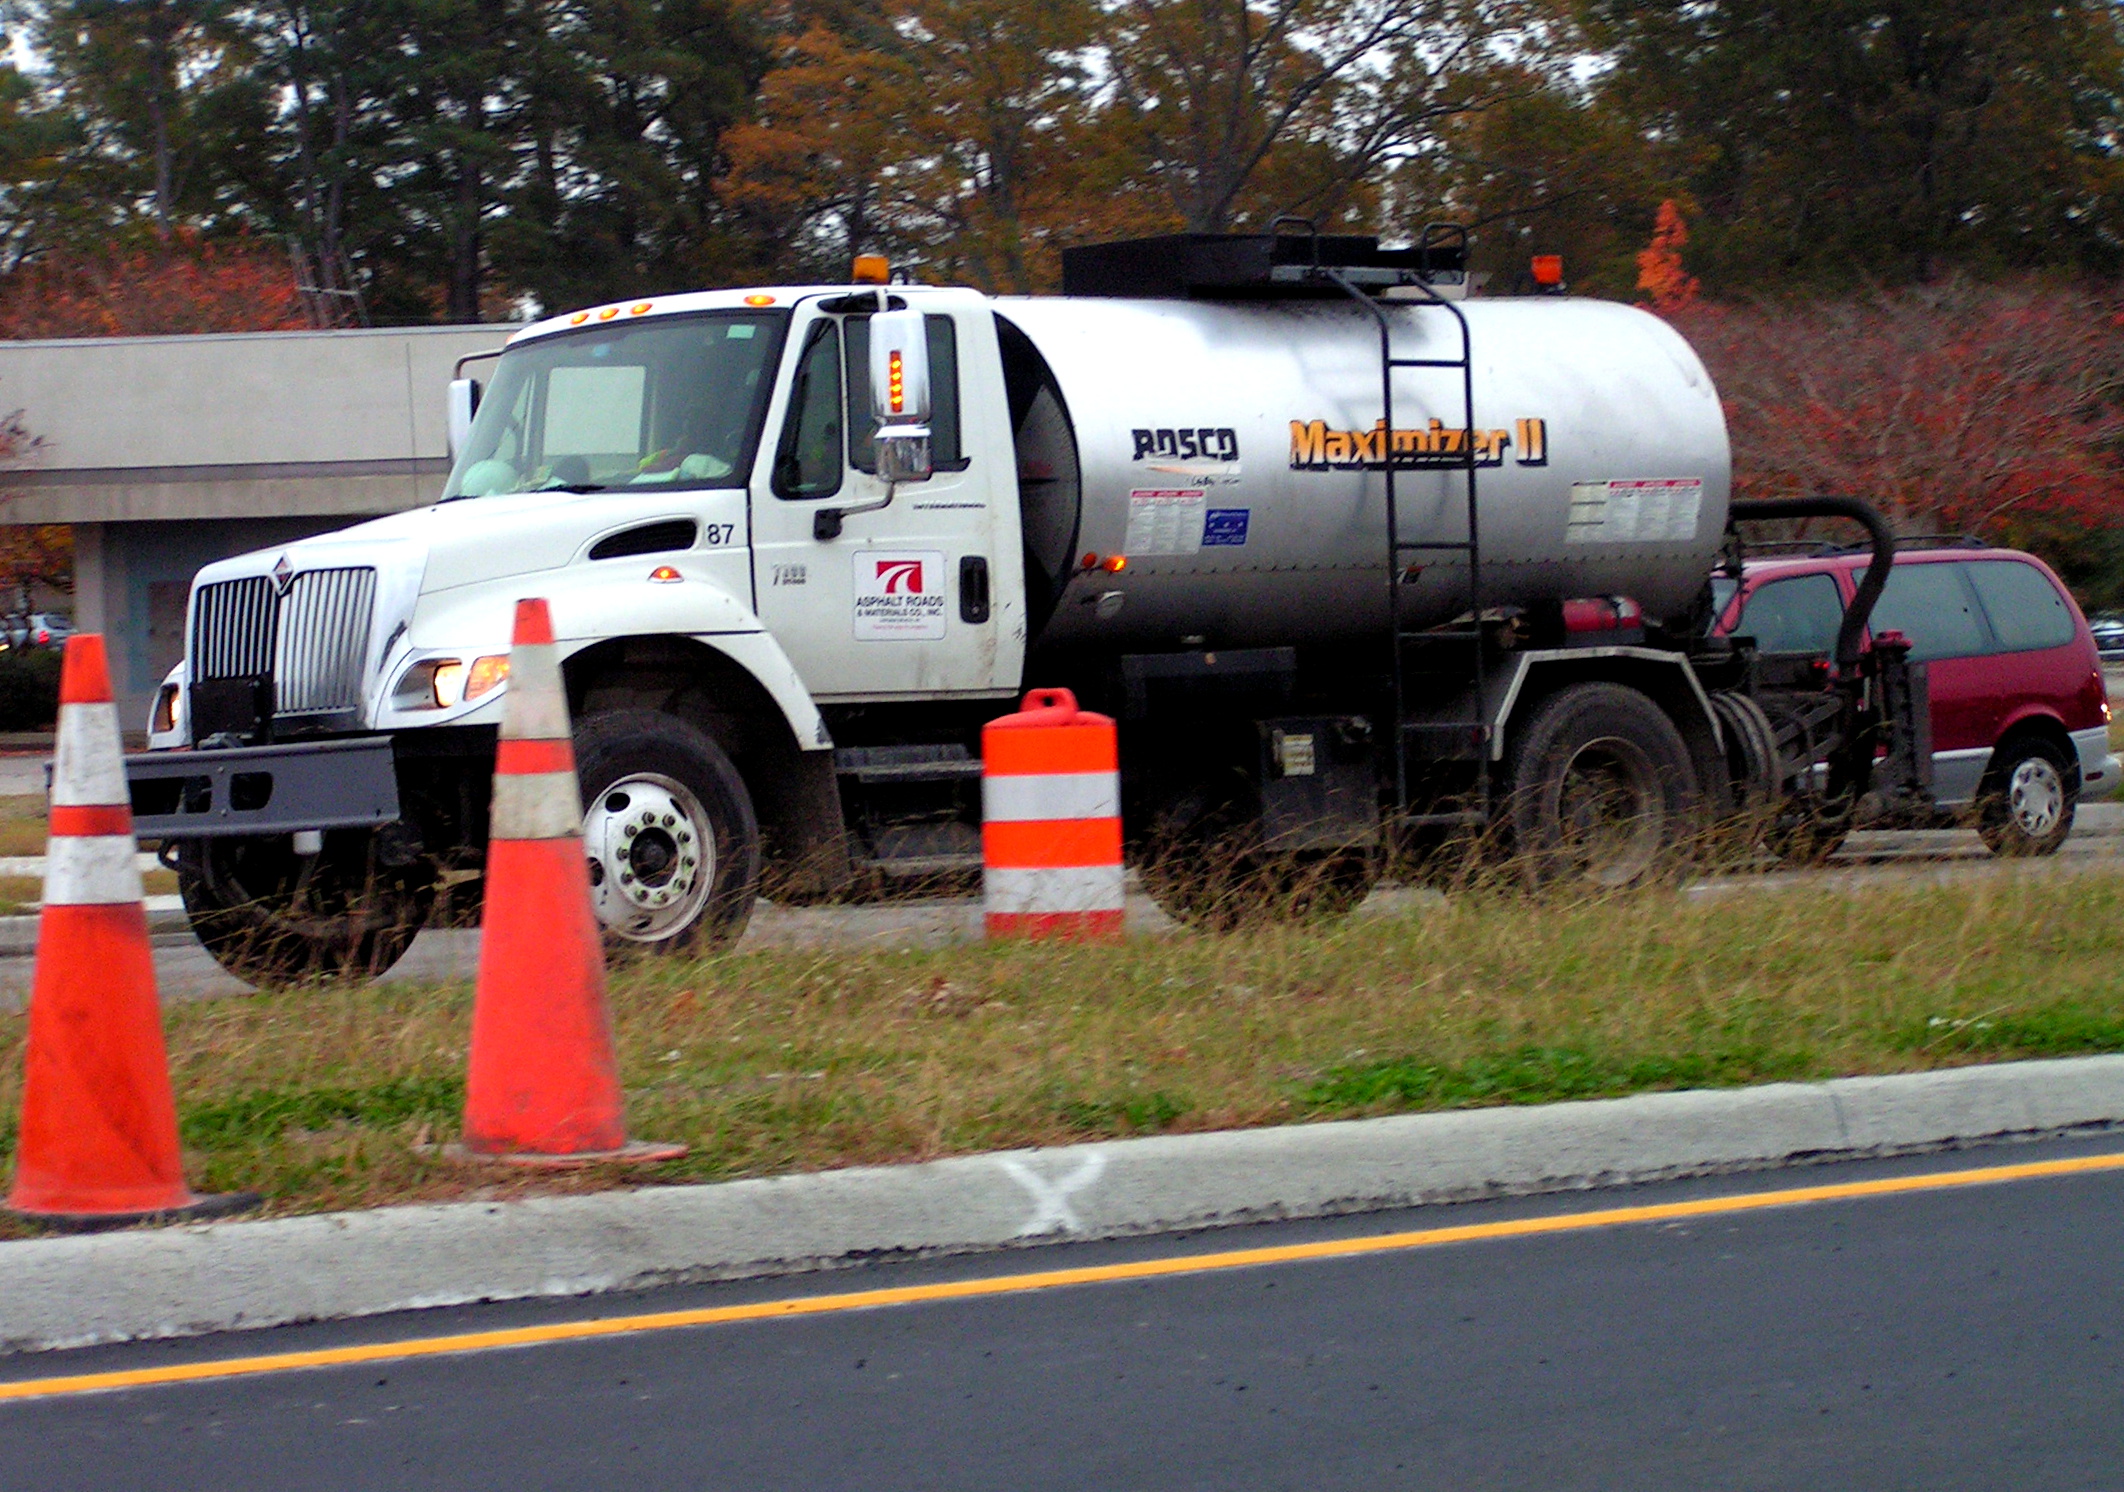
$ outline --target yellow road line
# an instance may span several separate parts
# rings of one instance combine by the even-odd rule
[[[714,1307],[659,1312],[145,1368],[0,1382],[0,1400],[22,1400],[539,1345],[721,1324],[953,1300],[1010,1295],[1062,1287],[1161,1278],[1304,1261],[1354,1257],[1452,1244],[1694,1219],[1793,1206],[2124,1170],[2124,1152],[1461,1225],[1385,1234]]]

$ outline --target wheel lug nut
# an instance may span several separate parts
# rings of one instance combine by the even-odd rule
[[[676,820],[675,815],[666,812],[661,821],[664,827],[669,828],[675,824]]]

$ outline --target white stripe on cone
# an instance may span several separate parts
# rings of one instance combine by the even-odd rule
[[[574,838],[582,833],[583,817],[577,777],[573,772],[501,773],[494,778],[489,838],[495,840],[536,840]]]
[[[1035,868],[1025,869],[987,868],[983,877],[985,908],[989,914],[1061,913],[1121,910],[1124,906],[1124,871],[1119,864],[1108,866]]]
[[[509,686],[500,734],[507,739],[567,740],[572,735],[555,643],[512,645]]]
[[[985,822],[1012,822],[1118,818],[1121,813],[1117,773],[1109,771],[1081,773],[1012,775],[990,775],[983,778],[983,809]]]
[[[61,836],[49,839],[42,902],[46,906],[130,904],[143,901],[143,883],[136,859],[136,843],[132,835]]]
[[[130,796],[122,760],[118,720],[114,703],[67,703],[60,707],[50,802],[58,806],[129,806]]]

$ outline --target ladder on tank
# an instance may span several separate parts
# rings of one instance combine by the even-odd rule
[[[1374,320],[1379,331],[1384,443],[1382,459],[1386,504],[1388,613],[1394,718],[1395,804],[1399,824],[1408,828],[1481,827],[1488,822],[1491,805],[1487,762],[1493,727],[1481,716],[1487,697],[1488,671],[1483,647],[1478,468],[1473,400],[1471,332],[1460,308],[1433,288],[1423,273],[1413,282],[1426,299],[1411,304],[1441,308],[1451,315],[1460,340],[1458,357],[1395,357],[1391,319],[1378,300],[1333,267],[1316,271],[1360,304]],[[1454,461],[1448,466],[1410,460],[1409,469],[1458,471],[1464,484],[1466,535],[1464,540],[1407,540],[1401,534],[1398,500],[1394,378],[1399,369],[1427,369],[1458,372],[1463,416]],[[1439,648],[1465,651],[1469,697],[1476,719],[1411,720],[1407,695],[1410,651]],[[1466,622],[1420,631],[1408,627],[1403,594],[1423,554],[1462,555],[1466,563]],[[1409,748],[1420,737],[1439,741],[1438,755],[1470,754],[1476,764],[1474,795],[1458,811],[1411,811]],[[1455,248],[1465,263],[1466,231],[1450,225],[1430,225],[1419,242],[1426,268],[1433,250]]]

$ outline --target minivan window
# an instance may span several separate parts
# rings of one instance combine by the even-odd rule
[[[1963,561],[1963,567],[1981,602],[2001,652],[2014,652],[2058,647],[2071,642],[2076,634],[2074,619],[2063,597],[2047,577],[2026,562],[2009,560]]]
[[[1830,575],[1817,573],[1776,580],[1760,586],[1748,598],[1734,633],[1755,638],[1759,651],[1828,653],[1832,650],[1844,612],[1836,583]]]
[[[1962,566],[1952,561],[1895,565],[1869,621],[1874,635],[1890,630],[1900,631],[1912,641],[1911,662],[1986,654],[1994,650],[1973,596],[1961,573]],[[1853,579],[1862,580],[1865,572],[1860,570]]]

